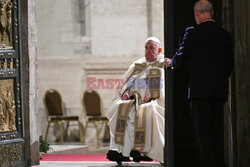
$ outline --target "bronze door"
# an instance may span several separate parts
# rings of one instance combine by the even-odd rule
[[[22,64],[21,31],[21,16],[20,5],[22,2],[22,0],[0,0],[0,167],[19,166],[25,166],[24,145],[25,141],[24,138],[24,130],[23,126],[24,124],[22,94],[22,70],[21,66]]]

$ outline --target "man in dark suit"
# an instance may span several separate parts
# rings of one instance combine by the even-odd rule
[[[201,0],[195,3],[194,9],[195,19],[198,24],[194,27],[189,27],[187,28],[178,52],[175,53],[172,60],[168,59],[165,59],[165,65],[175,71],[179,71],[185,62],[189,67],[189,97],[196,133],[198,143],[199,142],[201,157],[206,167],[224,167],[223,146],[223,116],[224,104],[227,99],[229,83],[229,77],[232,71],[234,62],[233,57],[233,51],[230,33],[218,26],[212,18],[214,12],[211,3],[206,0]]]

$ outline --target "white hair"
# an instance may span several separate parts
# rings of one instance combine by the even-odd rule
[[[148,38],[147,38],[145,43],[150,42],[148,41],[152,41],[160,45],[161,45],[161,43],[159,39],[155,37],[150,37]]]
[[[206,0],[200,0],[196,2],[194,8],[194,10],[198,11],[200,13],[209,12],[209,13],[213,12],[213,7],[210,1]]]

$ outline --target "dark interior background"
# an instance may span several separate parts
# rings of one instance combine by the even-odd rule
[[[182,167],[185,163],[185,167],[191,166],[194,167],[200,167],[199,147],[196,143],[195,138],[193,123],[190,112],[189,105],[187,97],[188,93],[188,77],[187,76],[188,70],[186,66],[182,72],[174,73],[167,69],[165,75],[166,73],[166,122],[165,126],[166,134],[165,163],[171,167]],[[178,49],[181,40],[184,34],[186,26],[187,27],[196,25],[194,17],[193,9],[194,5],[197,0],[188,1],[178,0],[168,0],[164,2],[165,38],[165,56],[171,58],[176,50]],[[221,10],[221,1],[212,0],[213,5],[215,12],[214,18],[218,24],[221,24],[222,19]]]

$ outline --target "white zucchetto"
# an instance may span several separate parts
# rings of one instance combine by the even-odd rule
[[[161,44],[161,43],[159,39],[155,37],[150,37],[146,39],[146,44],[148,41],[152,41],[158,43],[160,46]]]

